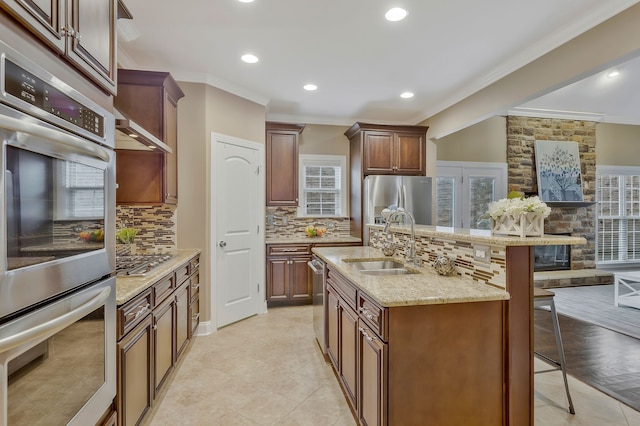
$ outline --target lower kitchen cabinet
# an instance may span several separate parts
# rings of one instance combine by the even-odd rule
[[[468,424],[490,426],[503,424],[506,408],[503,404],[504,367],[502,322],[504,317],[504,304],[500,301],[383,307],[338,272],[329,267],[327,282],[327,309],[328,355],[345,394],[360,425],[427,425],[448,426]]]
[[[151,407],[189,344],[199,321],[199,254],[157,281],[151,286],[127,302],[117,308],[117,372],[118,380],[116,401],[119,426],[140,424]]]
[[[267,302],[269,307],[282,305],[311,304],[312,300],[312,275],[307,263],[311,258],[311,245],[284,245],[276,244],[267,246],[266,270]]]
[[[176,329],[175,308],[176,306],[174,298],[170,298],[160,306],[154,310],[153,317],[154,357],[154,388],[157,395],[161,387],[174,365],[174,346]]]

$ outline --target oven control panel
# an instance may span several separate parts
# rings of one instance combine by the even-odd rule
[[[93,134],[103,138],[105,134],[104,117],[66,94],[61,90],[46,82],[21,67],[7,58],[4,62],[4,88],[7,93],[47,113],[64,120]]]

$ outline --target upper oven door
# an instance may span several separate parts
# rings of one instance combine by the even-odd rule
[[[109,149],[66,132],[47,123],[0,105],[0,162],[2,169],[0,182],[0,319],[35,304],[112,273],[115,269],[115,153]]]

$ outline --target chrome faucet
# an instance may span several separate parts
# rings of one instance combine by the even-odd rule
[[[411,235],[409,245],[409,252],[406,257],[410,264],[416,266],[420,266],[422,262],[420,258],[419,259],[416,252],[415,235],[415,220],[411,213],[400,207],[389,215],[383,231],[388,243],[390,235],[389,230],[392,222],[400,222],[400,217],[403,216],[409,220],[411,228]],[[384,243],[383,244],[383,252],[384,250]]]

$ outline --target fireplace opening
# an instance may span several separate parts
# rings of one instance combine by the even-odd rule
[[[571,269],[570,259],[571,245],[548,245],[544,246],[534,246],[534,271],[546,271],[569,270]],[[557,234],[560,235],[571,235],[569,234]]]

